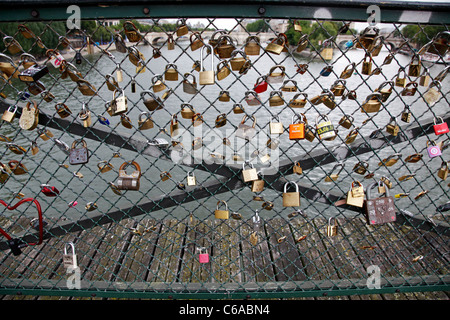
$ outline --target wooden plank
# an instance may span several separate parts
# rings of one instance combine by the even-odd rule
[[[294,238],[288,223],[284,219],[277,218],[266,221],[264,225],[269,242],[271,257],[272,255],[272,261],[275,267],[275,277],[277,281],[300,281],[306,279],[305,268],[302,263]]]

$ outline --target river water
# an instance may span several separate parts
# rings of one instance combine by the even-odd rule
[[[331,149],[342,144],[349,130],[337,125],[344,113],[353,115],[355,126],[360,127],[360,134],[367,138],[376,128],[384,128],[391,116],[397,117],[401,126],[400,116],[405,106],[410,106],[416,121],[448,112],[448,105],[443,98],[430,110],[418,93],[412,97],[400,97],[400,87],[395,87],[387,105],[366,124],[361,124],[368,117],[360,111],[357,101],[337,99],[338,107],[332,111],[324,105],[312,106],[309,102],[304,109],[292,109],[285,106],[269,107],[270,89],[259,95],[264,107],[247,105],[244,99],[246,90],[252,89],[259,75],[267,74],[274,65],[281,64],[286,68],[286,79],[296,80],[298,86],[310,99],[330,87],[349,63],[356,62],[360,74],[364,55],[362,50],[349,50],[344,54],[335,48],[333,60],[334,72],[326,77],[319,74],[327,63],[319,59],[312,60],[307,57],[295,57],[289,54],[249,56],[254,66],[246,75],[233,74],[211,86],[199,86],[200,92],[194,95],[183,92],[182,75],[192,71],[193,62],[200,59],[200,50],[192,52],[186,42],[179,42],[174,50],[167,50],[166,46],[161,48],[162,58],[151,59],[153,49],[149,46],[138,46],[148,62],[146,72],[136,75],[135,67],[124,54],[111,50],[115,61],[103,53],[84,57],[89,61],[76,66],[89,82],[97,88],[99,94],[93,97],[83,96],[70,79],[59,79],[59,73],[50,66],[51,76],[46,76],[41,80],[55,96],[55,101],[65,102],[76,115],[81,109],[82,103],[86,103],[96,121],[96,115],[104,115],[109,118],[111,131],[144,140],[159,137],[170,141],[170,136],[160,132],[159,128],[169,129],[172,114],[177,113],[179,122],[186,130],[178,140],[192,138],[188,133],[198,136],[198,128],[193,127],[190,120],[182,119],[179,114],[181,103],[190,103],[203,117],[204,123],[213,128],[216,117],[222,113],[227,113],[228,125],[216,130],[224,135],[216,137],[216,151],[230,158],[233,153],[232,149],[217,142],[219,138],[233,133],[242,119],[242,114],[233,114],[232,109],[234,103],[242,103],[248,114],[256,116],[258,132],[268,133],[270,118],[277,114],[286,131],[280,138],[279,158],[285,159],[325,148]],[[59,164],[68,164],[68,157],[51,142],[38,139],[40,151],[35,155],[16,155],[6,149],[2,154],[2,163],[14,158],[23,161],[29,170],[29,174],[13,177],[1,189],[1,198],[11,201],[14,193],[21,192],[30,197],[37,197],[43,206],[45,216],[57,218],[61,217],[75,221],[87,213],[84,207],[87,202],[97,202],[98,212],[105,213],[164,195],[176,189],[176,181],[185,182],[186,174],[192,168],[153,158],[88,140],[91,157],[87,165],[63,167]],[[369,171],[374,171],[376,180],[385,174],[392,180],[409,173],[417,174],[414,179],[395,183],[391,193],[410,192],[410,198],[396,199],[396,204],[416,214],[435,211],[435,206],[448,201],[448,184],[435,176],[441,164],[440,158],[430,159],[426,152],[426,140],[420,137],[411,145],[403,143],[382,150],[376,155],[369,153],[345,160],[345,169],[336,182],[328,183],[323,180],[335,164],[319,166],[300,175],[290,175],[286,178],[305,185],[313,185],[324,192],[342,193],[347,191],[353,179],[361,180],[366,187],[372,181],[352,173],[353,166],[360,160],[369,161]],[[261,210],[261,202],[252,201],[253,194],[248,187],[186,204],[148,214],[157,218],[181,218],[191,213],[199,217],[212,217],[218,200],[227,200],[230,211],[236,211],[249,218],[258,209],[262,217],[279,214],[284,216],[293,211],[282,207],[280,194],[267,188],[261,194],[267,200],[275,202],[273,211]],[[174,93],[164,102],[164,109],[151,113],[155,128],[143,131],[136,130],[138,116],[143,111],[147,111],[140,96],[141,90],[150,90],[152,76],[163,73],[168,62],[176,64],[179,74],[179,81],[165,81]],[[288,139],[287,130],[295,111],[306,115],[309,124],[314,125],[318,114],[326,114],[339,131],[340,138],[321,144],[318,140],[294,142]],[[361,105],[365,98],[384,81],[395,79],[399,67],[408,65],[411,58],[405,55],[398,54],[390,65],[381,65],[388,51],[381,51],[380,55],[374,58],[374,63],[382,68],[383,74],[370,76],[355,74],[347,80],[346,87],[357,92],[358,101]],[[120,63],[125,77],[120,85],[128,99],[128,115],[135,126],[131,130],[121,126],[119,117],[110,118],[105,111],[105,102],[112,100],[112,92],[107,89],[104,76],[108,74],[115,75],[116,63]],[[128,191],[117,197],[108,186],[108,182],[116,182],[120,165],[127,160],[135,160],[140,164],[142,172],[140,192]],[[27,146],[36,136],[36,132],[15,131],[19,124],[16,119],[13,124],[3,123],[0,131],[20,145]],[[415,152],[423,152],[423,162],[404,165],[400,162],[389,168],[378,167],[379,161],[396,152],[402,153],[403,158]],[[336,215],[339,211],[303,198],[301,209],[308,215]],[[43,183],[54,185],[60,190],[60,196],[53,198],[43,196],[38,187]],[[96,164],[103,160],[110,161],[116,169],[100,175]],[[53,135],[70,145],[78,137],[52,129]],[[215,177],[206,173],[194,171],[198,185]],[[221,90],[229,90],[232,102],[221,102],[217,99]],[[53,113],[55,102],[40,102],[40,109]],[[308,64],[308,71],[303,75],[296,73],[297,64]],[[434,65],[428,70],[434,77],[443,69],[443,65]],[[170,171],[172,179],[164,182],[158,177],[162,171]],[[413,198],[422,190],[431,191],[418,201]],[[296,92],[283,92],[284,101],[288,102]],[[238,149],[240,154],[247,158],[252,150]],[[132,94],[130,82],[134,78],[138,89]],[[442,92],[449,92],[448,78],[443,84]],[[15,80],[14,87],[24,89],[23,84]],[[210,57],[204,60],[205,68],[210,68]],[[214,138],[207,138],[203,141],[214,145]],[[67,206],[71,201],[79,201],[76,207]],[[73,175],[77,170],[83,174],[83,179]],[[120,152],[121,158],[113,157],[114,152]],[[423,94],[427,88],[419,87],[419,92]],[[272,89],[278,89],[282,84],[274,84]],[[193,71],[198,83],[198,72]],[[448,149],[442,155],[448,158]],[[261,166],[261,162],[255,162],[255,166]],[[219,61],[215,58],[214,69]],[[209,147],[207,154],[214,150]]]

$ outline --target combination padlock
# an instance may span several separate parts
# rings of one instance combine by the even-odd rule
[[[141,171],[140,167],[138,163],[134,161],[130,161],[132,162],[125,162],[120,166],[119,171],[119,177],[117,181],[116,185],[119,190],[139,190],[140,184]],[[127,174],[126,170],[128,166],[132,166],[135,170],[130,174]]]

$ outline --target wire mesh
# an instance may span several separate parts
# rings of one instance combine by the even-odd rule
[[[252,294],[259,296],[283,296],[355,293],[374,288],[382,292],[399,289],[413,291],[448,290],[448,217],[445,211],[449,190],[445,172],[448,133],[434,134],[435,124],[448,122],[448,26],[391,24],[387,29],[358,30],[344,21],[262,19],[256,22],[238,18],[227,19],[231,26],[225,31],[220,26],[224,19],[208,18],[196,26],[185,18],[171,24],[157,18],[131,22],[106,20],[84,21],[81,29],[68,31],[60,21],[2,23],[0,33],[4,43],[0,64],[3,120],[1,126],[3,172],[1,194],[6,206],[15,204],[20,197],[35,198],[41,203],[44,223],[39,224],[32,204],[12,210],[4,209],[1,218],[5,237],[18,240],[1,242],[1,292],[21,291],[74,295],[94,292],[114,296],[202,296]],[[348,205],[346,198],[356,180],[366,187],[385,178],[392,183],[385,196],[372,189],[373,198],[393,196],[397,221],[371,226],[364,208]],[[69,242],[74,243],[80,282],[77,288],[64,257]],[[35,58],[38,68],[47,66],[49,72],[31,82],[22,81],[28,59]],[[39,123],[34,130],[25,130],[20,120],[34,101],[39,109]],[[290,139],[297,116],[305,116],[306,139]],[[80,138],[86,142],[88,159],[85,163],[71,153],[75,148],[84,153]],[[37,238],[40,224],[44,228],[43,243],[36,246],[21,245]],[[139,165],[140,175],[133,177],[129,168],[120,167],[133,161]],[[386,101],[371,100],[369,95],[388,90]],[[25,165],[27,171],[20,175],[10,160],[16,160]],[[322,135],[324,115],[334,128],[326,130],[331,138]],[[5,119],[10,106],[18,106],[14,120]],[[86,125],[79,115],[88,109],[92,123]],[[292,193],[294,205],[284,206],[285,193]],[[72,113],[63,118],[57,108],[66,105]],[[439,147],[440,156],[428,152],[431,147]],[[271,133],[279,122],[283,133]],[[242,174],[253,174],[257,175],[246,182]],[[418,72],[410,71],[419,57]],[[379,277],[367,270],[377,266]],[[404,76],[404,86],[393,85]],[[288,182],[296,182],[298,191],[291,187]],[[260,31],[249,31],[258,23]],[[295,203],[296,191],[300,196],[300,203]],[[252,137],[242,140],[243,131]],[[250,180],[264,181],[264,187]],[[379,40],[381,52],[375,52]],[[80,79],[87,80],[91,90]],[[444,51],[436,52],[443,43]],[[22,252],[15,256],[13,248]]]

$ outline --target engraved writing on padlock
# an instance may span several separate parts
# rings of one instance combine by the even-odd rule
[[[371,189],[378,186],[382,185],[383,187],[384,183],[380,181],[372,184],[367,187],[366,195],[365,208],[367,223],[370,225],[374,225],[392,222],[396,221],[396,212],[393,199],[389,194],[389,189],[385,187],[385,197],[381,197],[373,199],[371,195]]]
[[[69,163],[72,165],[83,164],[87,163],[89,159],[87,145],[85,140],[83,139],[78,139],[80,140],[75,140],[72,144],[72,146],[69,152]],[[77,147],[77,146],[81,144],[81,147]]]
[[[139,190],[140,186],[141,169],[138,163],[134,161],[129,162],[125,162],[120,166],[119,171],[119,177],[116,184],[118,190]],[[128,166],[132,166],[135,170],[131,174],[127,174],[126,170]]]
[[[450,131],[448,125],[442,118],[443,117],[437,117],[435,118],[434,119],[434,123],[433,128],[436,135],[439,135],[447,133]],[[437,122],[437,118],[438,119],[440,120],[438,124]]]

